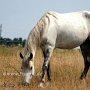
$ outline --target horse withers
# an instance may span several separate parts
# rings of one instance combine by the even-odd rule
[[[78,12],[66,13],[63,14],[55,12],[50,11],[46,13],[45,13],[38,22],[35,26],[30,33],[26,42],[23,55],[20,52],[20,56],[23,60],[22,61],[22,70],[24,78],[24,84],[28,86],[34,74],[34,59],[36,51],[38,46],[41,47],[41,48],[43,52],[44,60],[42,68],[42,74],[41,81],[42,83],[46,81],[45,80],[44,78],[46,75],[45,73],[47,72],[48,79],[49,81],[51,80],[50,69],[50,60],[52,53],[55,48],[64,49],[70,49],[74,48],[78,46],[80,46],[84,60],[84,64],[85,66],[83,71],[80,77],[82,79],[86,77],[90,64],[90,12],[88,11],[82,11]]]

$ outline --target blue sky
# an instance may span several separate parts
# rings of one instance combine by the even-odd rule
[[[13,39],[14,37],[18,37],[27,38],[29,33],[35,25],[37,22],[45,12],[50,11],[56,11],[61,13],[70,12],[78,11],[89,10],[90,12],[90,0],[0,0],[0,24],[4,25],[3,26],[2,31],[3,29],[2,34],[3,37],[8,37]]]

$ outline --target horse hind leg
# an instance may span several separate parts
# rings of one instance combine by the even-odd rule
[[[84,69],[80,77],[80,79],[82,79],[86,78],[86,76],[90,66],[90,40],[88,39],[80,46],[81,50],[84,60]]]
[[[89,69],[90,65],[86,58],[84,58],[85,62],[84,60],[84,65],[85,65],[84,69],[80,77],[80,79],[82,79],[86,78],[87,73]]]

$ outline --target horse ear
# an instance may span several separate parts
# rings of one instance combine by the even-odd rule
[[[33,54],[31,52],[30,55],[29,59],[30,61],[33,57]]]
[[[22,60],[23,58],[23,56],[20,51],[20,56]]]

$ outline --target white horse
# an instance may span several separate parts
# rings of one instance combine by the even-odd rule
[[[89,68],[90,64],[90,12],[88,11],[75,12],[69,13],[65,13],[63,14],[55,12],[49,11],[51,12],[48,12],[42,17],[41,18],[35,26],[30,33],[26,42],[25,49],[24,48],[24,52],[23,56],[20,52],[20,56],[23,60],[22,61],[22,65],[24,80],[24,84],[27,85],[30,83],[31,79],[34,74],[34,59],[36,50],[38,46],[40,46],[43,52],[44,58],[43,66],[42,67],[42,75],[41,82],[43,83],[45,81],[44,78],[46,74],[45,74],[47,71],[48,80],[51,80],[50,69],[50,60],[52,53],[54,49],[55,48],[66,49],[70,49],[74,48],[78,46],[80,46],[84,60],[85,67],[83,72],[82,73],[80,78],[82,79],[85,78]]]

